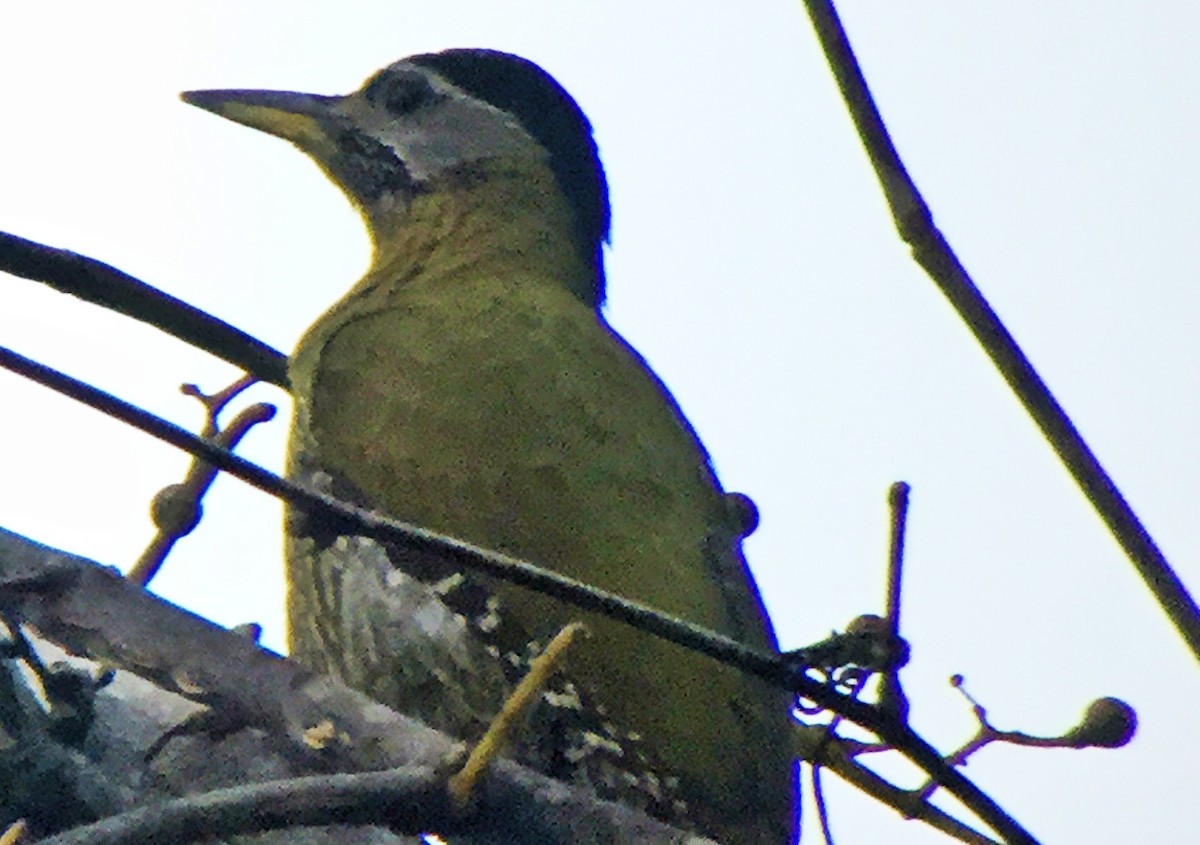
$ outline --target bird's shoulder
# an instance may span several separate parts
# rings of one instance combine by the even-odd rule
[[[409,284],[384,296],[349,296],[316,322],[298,346],[291,363],[293,380],[303,382],[312,401],[329,409],[374,398],[378,407],[403,415],[402,405],[438,424],[505,419],[541,430],[573,430],[578,438],[598,444],[616,438],[649,452],[675,452],[710,472],[707,453],[669,390],[640,354],[594,309],[558,284],[532,275],[464,275],[451,285]]]
[[[336,309],[315,326],[296,353],[310,386],[295,437],[323,469],[345,475],[357,486],[385,497],[378,504],[398,515],[483,542],[508,546],[505,516],[516,497],[528,505],[522,512],[544,514],[538,548],[519,550],[532,555],[569,548],[574,557],[642,557],[677,561],[682,579],[699,578],[695,591],[732,588],[726,602],[739,605],[746,577],[737,547],[746,526],[715,476],[708,453],[668,389],[638,353],[593,310],[568,291],[527,278],[463,280],[454,291],[414,288],[379,302],[364,300]],[[605,549],[580,550],[570,545],[591,538]],[[707,559],[709,571],[687,569],[687,561]],[[582,535],[573,528],[581,519],[594,527]]]

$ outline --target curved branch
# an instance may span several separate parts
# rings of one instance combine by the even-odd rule
[[[634,841],[663,845],[681,842],[682,832],[628,805],[600,799],[590,787],[564,783],[505,759],[492,762],[472,795],[471,819],[441,811],[442,798],[425,793],[425,779],[446,794],[447,762],[457,760],[462,743],[343,685],[148,593],[110,568],[35,543],[0,529],[0,613],[37,630],[40,638],[73,655],[121,668],[88,730],[98,756],[78,778],[65,778],[61,803],[81,808],[73,815],[60,812],[40,821],[56,831],[128,809],[128,788],[143,802],[193,788],[198,772],[209,786],[241,785],[273,771],[278,778],[353,772],[387,772],[374,779],[286,782],[283,793],[222,793],[217,804],[175,805],[167,825],[191,825],[199,812],[233,813],[264,800],[267,813],[275,813],[293,786],[319,798],[331,783],[337,787],[319,816],[285,813],[290,824],[376,824],[402,828],[461,830],[469,824],[492,834],[477,841],[502,841],[516,845],[579,845],[579,830],[591,831],[595,842]],[[366,796],[382,789],[396,801],[403,792],[421,800],[420,818],[406,816],[385,801],[372,808]],[[116,817],[134,839],[157,821],[149,803],[137,815]],[[60,769],[73,774],[84,758],[72,747],[63,751]],[[45,784],[45,742],[28,777]],[[236,818],[218,822],[242,830],[260,829]],[[169,739],[187,737],[183,743],[164,750],[163,729]],[[181,841],[173,834],[138,841]],[[198,711],[175,696],[207,704]],[[22,734],[17,746],[38,741]],[[81,841],[97,841],[85,830]]]
[[[968,274],[933,221],[932,214],[899,157],[861,71],[831,0],[805,0],[805,4],[859,135],[871,161],[902,239],[911,246],[914,259],[921,265],[963,319],[1039,428],[1143,579],[1196,658],[1200,661],[1200,608],[1031,363]]]
[[[39,845],[138,845],[145,842],[187,842],[306,826],[345,825],[381,825],[402,833],[416,834],[428,829],[456,833],[464,827],[463,817],[451,809],[443,779],[427,768],[402,768],[379,772],[311,776],[241,785],[144,806],[39,840]]]
[[[29,377],[192,454],[295,507],[321,511],[343,521],[352,533],[437,555],[458,564],[562,600],[580,608],[602,614],[765,679],[802,696],[866,728],[897,749],[1010,842],[1034,844],[1035,840],[988,796],[911,729],[877,707],[858,701],[810,678],[783,656],[756,651],[717,633],[513,557],[350,505],[330,496],[306,489],[126,402],[57,371],[0,347],[0,366]]]
[[[237,328],[197,308],[100,261],[80,254],[30,241],[8,233],[0,232],[0,271],[46,284],[54,289],[138,320],[239,367],[261,380],[288,389],[287,360],[285,355]]]

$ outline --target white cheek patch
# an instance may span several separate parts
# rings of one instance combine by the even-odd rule
[[[499,157],[531,157],[546,158],[546,152],[529,136],[515,119],[490,105],[474,100],[453,89],[448,99],[417,110],[412,114],[400,119],[379,120],[376,125],[365,127],[371,136],[393,151],[415,181],[426,181],[439,173],[470,162]]]

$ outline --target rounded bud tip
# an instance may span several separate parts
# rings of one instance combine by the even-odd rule
[[[1133,707],[1122,700],[1112,697],[1103,697],[1092,702],[1088,707],[1081,722],[1063,737],[1076,747],[1094,747],[1117,748],[1125,745],[1135,736],[1137,725],[1137,714]]]

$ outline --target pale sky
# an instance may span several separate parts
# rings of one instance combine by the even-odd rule
[[[1196,663],[971,336],[901,246],[799,2],[768,2],[299,2],[9,4],[0,36],[0,229],[103,259],[284,349],[362,272],[367,242],[352,210],[309,160],[282,142],[181,104],[176,93],[191,88],[252,87],[342,93],[401,56],[462,45],[505,49],[538,61],[573,93],[592,120],[611,184],[614,217],[608,316],[665,378],[709,447],[725,485],[755,498],[764,521],[746,548],[785,647],[799,647],[882,605],[887,485],[900,478],[913,484],[904,621],[914,657],[904,676],[917,729],[947,752],[970,736],[970,709],[945,682],[961,672],[998,727],[1053,734],[1072,726],[1091,699],[1112,694],[1133,703],[1142,721],[1134,743],[1116,752],[986,748],[966,772],[1044,843],[1113,843],[1195,839],[1200,818]],[[1200,124],[1200,9],[1187,3],[845,2],[839,9],[898,146],[948,238],[1192,590],[1200,590],[1199,332]],[[127,567],[151,535],[146,505],[156,490],[181,478],[186,456],[16,377],[0,372],[0,525],[108,564]],[[176,389],[184,381],[216,390],[236,375],[232,368],[155,331],[19,279],[0,279],[0,342],[194,429],[201,415]],[[199,531],[179,545],[154,590],[220,623],[262,622],[267,646],[282,647],[280,505],[235,480],[218,480]],[[943,843],[946,839],[825,779],[837,842]],[[281,391],[259,386],[250,398],[279,403],[281,417],[248,436],[242,454],[280,469],[289,401]]]

